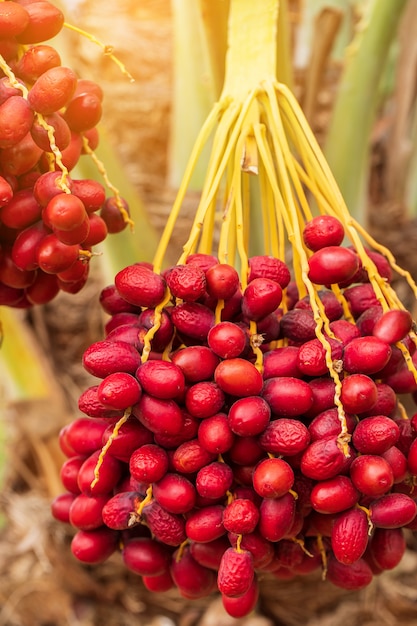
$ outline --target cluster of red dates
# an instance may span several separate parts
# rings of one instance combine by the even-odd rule
[[[43,43],[59,33],[64,23],[64,14],[47,0],[8,0],[0,3],[0,305],[23,308],[51,301],[60,290],[76,294],[87,281],[92,247],[104,240],[108,233],[119,232],[127,225],[122,216],[124,208],[122,199],[106,198],[105,187],[93,180],[71,180],[68,175],[82,155],[96,147],[99,138],[96,126],[102,115],[102,90],[95,82],[79,78],[72,69],[62,66],[60,55],[53,46]]]
[[[220,590],[226,610],[235,618],[247,614],[256,605],[259,580],[266,575],[285,580],[320,569],[332,584],[355,590],[368,585],[374,576],[399,564],[406,548],[404,529],[416,529],[417,417],[408,418],[398,395],[416,393],[413,320],[405,309],[384,310],[355,250],[342,245],[345,229],[334,216],[318,216],[306,224],[303,234],[309,256],[309,276],[324,311],[321,332],[309,296],[299,297],[286,263],[269,255],[250,257],[246,287],[234,268],[211,255],[196,253],[159,275],[146,263],[131,264],[116,275],[115,284],[104,288],[99,301],[108,315],[105,339],[90,346],[82,357],[85,369],[99,380],[82,394],[78,403],[82,415],[61,430],[60,445],[67,458],[62,467],[62,482],[66,491],[52,503],[53,516],[77,529],[72,541],[72,552],[82,563],[100,563],[119,549],[126,568],[140,575],[147,589],[161,592],[175,586],[185,598],[198,598]],[[368,251],[380,278],[390,283],[391,269],[382,253]]]

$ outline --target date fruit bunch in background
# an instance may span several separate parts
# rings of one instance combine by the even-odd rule
[[[92,81],[80,78],[71,68],[62,65],[59,53],[51,44],[43,43],[57,35],[65,24],[63,13],[49,1],[0,1],[0,304],[22,308],[51,301],[60,290],[76,294],[87,281],[92,248],[105,239],[108,233],[120,232],[129,221],[126,204],[117,193],[106,199],[105,187],[93,180],[85,179],[72,180],[69,174],[84,153],[92,156],[100,138],[96,126],[101,119],[103,94],[99,85]]]
[[[402,275],[415,297],[417,289],[408,273],[350,215],[322,153],[290,89],[275,79],[277,1],[255,4],[249,0],[231,0],[225,86],[198,137],[152,265],[139,261],[117,272],[114,283],[101,290],[100,303],[108,316],[105,338],[86,348],[83,367],[98,380],[79,397],[81,414],[61,431],[60,446],[67,458],[60,473],[65,492],[52,502],[52,515],[76,529],[71,546],[74,557],[87,564],[100,563],[118,551],[127,568],[141,576],[146,589],[162,592],[175,587],[184,598],[200,598],[219,590],[229,615],[240,618],[255,607],[262,578],[289,579],[319,570],[328,582],[353,591],[368,586],[374,577],[398,565],[406,549],[404,529],[416,529],[417,415],[407,415],[417,396],[415,324],[391,285],[394,274]],[[207,143],[211,148],[204,185],[189,235],[176,264],[165,267],[166,251],[197,161]]]

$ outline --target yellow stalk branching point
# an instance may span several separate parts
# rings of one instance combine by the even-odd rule
[[[214,105],[196,141],[174,204],[154,258],[154,271],[161,271],[168,245],[195,167],[206,144],[211,148],[204,184],[189,235],[177,264],[183,264],[191,253],[198,251],[217,255],[220,261],[239,268],[242,291],[247,286],[249,266],[248,261],[252,239],[251,224],[260,222],[265,254],[271,254],[283,260],[290,247],[294,277],[300,298],[308,295],[316,324],[316,335],[325,350],[328,371],[335,384],[335,402],[341,424],[338,446],[348,457],[350,437],[341,400],[340,364],[333,363],[329,339],[334,337],[316,286],[309,280],[309,259],[312,253],[306,246],[303,239],[304,226],[317,213],[336,217],[343,225],[346,236],[356,251],[383,311],[404,308],[395,292],[386,280],[381,277],[366,250],[366,246],[372,247],[384,256],[393,268],[405,278],[416,296],[417,288],[409,273],[398,267],[389,251],[375,242],[351,216],[331,171],[303,112],[289,86],[277,80],[277,43],[279,0],[264,0],[260,4],[249,0],[231,0],[224,84],[219,100]],[[256,325],[253,321],[250,331],[258,369],[262,372],[262,353],[257,342]],[[353,320],[341,288],[331,284],[331,289],[341,303],[346,320]],[[251,205],[250,191],[256,178],[260,197],[259,211]],[[417,371],[405,346],[401,345],[405,360],[417,381]],[[220,321],[223,305],[220,301],[215,314],[216,322]],[[287,307],[283,298],[283,311]]]

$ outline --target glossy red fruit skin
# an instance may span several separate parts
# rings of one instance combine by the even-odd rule
[[[125,409],[137,403],[141,397],[142,391],[138,381],[131,374],[124,372],[116,372],[106,376],[99,385],[97,391],[99,401],[108,407],[115,409]]]
[[[158,576],[142,576],[142,581],[144,585],[149,591],[154,592],[160,593],[165,592],[171,589],[174,585],[170,572],[167,571],[162,574]]]
[[[234,358],[221,361],[216,368],[214,374],[214,379],[216,383],[224,392],[233,396],[240,397],[254,396],[260,394],[263,384],[262,375],[252,363],[242,358]]]
[[[253,486],[256,492],[263,498],[278,498],[284,495],[292,488],[294,481],[294,473],[291,467],[285,460],[278,458],[269,458],[261,461],[256,467],[253,474]]]
[[[390,310],[385,312],[375,324],[372,333],[374,336],[390,344],[396,343],[404,338],[411,329],[413,322],[411,314],[405,310]]]
[[[270,408],[267,402],[262,398],[258,396],[251,396],[237,400],[231,406],[228,415],[228,423],[231,430],[236,434],[240,436],[251,436],[261,434],[265,429],[269,423],[271,414]]]
[[[369,411],[376,404],[378,397],[377,387],[374,381],[367,375],[358,373],[349,375],[342,380],[342,385],[340,398],[346,412],[354,414]]]
[[[78,485],[81,492],[87,495],[102,495],[110,493],[115,487],[122,475],[122,464],[116,459],[105,453],[102,463],[98,471],[98,480],[96,481],[95,469],[99,461],[101,450],[97,450],[88,457],[80,468],[78,476]]]
[[[262,449],[269,453],[289,457],[300,454],[306,449],[310,442],[310,435],[306,426],[300,420],[289,418],[279,418],[271,421],[259,438],[259,443]]]
[[[311,491],[310,499],[312,505],[315,510],[321,513],[330,514],[339,513],[354,506],[359,501],[359,492],[354,486],[349,477],[342,475],[338,475],[331,479],[319,482],[315,484]]]
[[[242,304],[242,312],[245,317],[250,320],[258,321],[265,317],[276,310],[280,304],[282,299],[282,290],[279,284],[271,279],[263,278],[256,278],[250,282],[243,293]]]
[[[288,493],[278,498],[263,499],[260,508],[260,520],[258,525],[258,529],[262,537],[271,542],[278,542],[286,536],[290,529],[294,520],[296,504],[292,494]]]
[[[368,543],[369,535],[368,531],[369,527],[366,513],[361,508],[352,508],[339,514],[334,522],[331,535],[331,544],[334,555],[339,562],[348,565],[357,562],[364,554]]]
[[[276,377],[292,377],[297,378],[301,376],[301,372],[298,368],[298,354],[299,348],[295,346],[286,346],[284,347],[279,347],[265,353],[263,363],[263,376],[264,380]]]
[[[87,372],[99,378],[103,379],[110,374],[118,372],[125,372],[134,375],[140,363],[140,356],[138,351],[132,346],[123,342],[102,340],[94,343],[89,346],[83,354],[82,363]]]
[[[400,562],[406,550],[406,542],[402,528],[389,529],[379,528],[375,528],[369,546],[369,550],[371,558],[381,570],[390,570],[395,568]]]
[[[189,599],[195,599],[207,596],[214,588],[216,579],[215,574],[212,570],[202,566],[193,558],[189,547],[187,546],[180,554],[177,550],[172,556],[171,567],[170,571],[173,579],[181,595]]]
[[[76,455],[86,456],[90,455],[102,446],[102,441],[103,435],[108,425],[107,420],[93,419],[86,417],[79,417],[66,426],[65,434],[66,442]]]
[[[205,543],[213,541],[224,535],[227,532],[223,525],[223,517],[224,507],[220,505],[212,505],[191,512],[187,517],[185,528],[187,536],[191,541],[195,541],[201,543]]]
[[[64,493],[57,496],[52,500],[51,505],[51,513],[54,518],[55,519],[63,523],[69,523],[70,521],[69,514],[70,508],[77,495],[69,493]]]
[[[236,324],[229,321],[225,321],[217,324],[210,329],[207,338],[208,345],[221,359],[226,359],[239,357],[245,349],[248,343],[247,336],[243,329]]]
[[[117,548],[118,538],[118,533],[103,526],[96,529],[86,531],[82,530],[78,530],[74,536],[71,543],[71,550],[73,554],[79,561],[90,564],[97,564],[103,562],[109,558]]]
[[[190,542],[190,552],[194,559],[201,565],[209,569],[211,569],[217,572],[224,552],[230,547],[230,543],[226,535],[223,535],[217,539],[206,543],[194,542]]]
[[[363,558],[357,560],[354,564],[346,565],[340,562],[331,553],[328,558],[327,579],[334,585],[343,589],[354,591],[362,589],[370,584],[373,578],[373,572],[369,566]]]
[[[402,482],[407,477],[408,473],[407,459],[401,450],[397,446],[392,446],[381,455],[389,464],[393,472],[394,480],[394,484]]]
[[[196,498],[196,492],[193,484],[182,475],[171,473],[167,473],[162,479],[153,485],[153,495],[156,501],[165,509],[169,512],[175,514],[181,514],[186,513],[194,507]]]
[[[293,377],[274,377],[265,381],[262,392],[262,396],[270,406],[273,413],[282,417],[293,417],[301,415],[310,409],[313,403],[313,395],[307,382]]]
[[[303,376],[309,376],[309,377],[326,375],[329,371],[326,359],[327,349],[318,338],[306,342],[299,348],[298,359],[298,368]],[[327,342],[330,349],[332,362],[340,360],[342,356],[343,346],[341,342],[328,338]]]
[[[238,288],[239,286],[239,276],[235,268],[227,264],[219,263],[207,269],[206,274],[206,284],[208,293],[213,297],[220,300],[226,300],[232,297]]]
[[[155,434],[170,435],[178,435],[183,427],[184,421],[181,409],[174,400],[164,400],[153,397],[143,392],[138,403],[133,406],[132,411],[136,418],[149,430]]]
[[[177,472],[193,474],[203,467],[213,461],[215,457],[215,453],[209,452],[201,446],[200,442],[196,439],[191,439],[180,444],[174,452],[171,459],[171,464]]]
[[[129,303],[141,307],[154,307],[163,299],[165,292],[165,282],[163,278],[148,268],[139,264],[135,264],[126,267],[117,273],[115,277],[115,285],[121,296]]]
[[[416,516],[417,512],[417,504],[412,498],[405,494],[397,493],[391,493],[382,496],[370,504],[369,508],[371,521],[376,527],[388,529],[401,528],[412,522]]]
[[[391,419],[383,415],[379,415],[365,418],[358,423],[353,433],[352,442],[357,451],[366,454],[371,454],[380,455],[387,451],[392,446],[396,444],[400,436],[400,430],[396,423]]]
[[[388,362],[391,356],[392,351],[388,343],[376,337],[371,336],[367,337],[360,337],[349,342],[345,347],[343,354],[343,365],[345,370],[350,374],[359,373],[370,375],[380,371]]]
[[[308,260],[309,268],[309,279],[314,283],[319,285],[341,283],[350,279],[357,271],[359,267],[359,261],[355,252],[347,248],[336,246],[328,246],[315,252]]]
[[[233,444],[235,436],[229,425],[227,414],[219,413],[208,418],[202,421],[198,429],[198,440],[200,445],[208,452],[212,454],[223,454],[229,450]]]
[[[344,236],[344,227],[338,219],[329,215],[320,215],[313,218],[305,224],[303,231],[303,241],[310,250],[315,251],[328,246],[338,246],[342,243]]]
[[[178,350],[171,355],[171,361],[181,369],[187,382],[192,383],[211,379],[217,366],[220,361],[219,357],[207,346],[190,346]]]
[[[259,588],[256,579],[254,579],[248,590],[243,594],[236,598],[233,598],[224,594],[222,596],[222,604],[228,615],[236,619],[244,617],[255,609],[259,596]]]
[[[103,508],[109,498],[108,494],[104,495],[94,496],[83,494],[78,494],[75,498],[71,506],[69,513],[69,521],[74,527],[83,530],[92,530],[104,525],[102,514]]]
[[[142,576],[152,576],[161,575],[169,569],[170,559],[170,552],[161,544],[152,539],[144,537],[137,537],[126,543],[122,551],[122,557],[124,563],[128,569]]]
[[[394,483],[394,476],[391,467],[387,461],[381,457],[376,455],[364,455],[357,456],[353,461],[350,467],[350,477],[355,487],[363,494],[369,496],[378,496],[387,493]]]
[[[253,563],[253,558],[250,552],[246,550],[237,550],[231,547],[225,551],[220,564],[217,579],[218,588],[221,593],[231,597],[239,597],[248,591],[253,581],[254,576]]]

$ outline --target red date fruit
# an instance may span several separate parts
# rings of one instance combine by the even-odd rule
[[[71,506],[77,496],[74,494],[68,493],[60,494],[53,499],[51,503],[51,513],[54,518],[55,519],[63,523],[69,523],[70,519],[69,515]]]
[[[249,270],[248,283],[257,278],[267,278],[276,282],[280,285],[282,289],[286,288],[290,282],[291,278],[289,269],[283,261],[273,256],[261,255],[257,256],[253,256],[249,258]]]
[[[201,543],[205,543],[213,541],[224,535],[226,530],[223,524],[223,517],[224,507],[220,505],[212,505],[197,510],[190,513],[187,518],[185,527],[187,536],[191,541],[195,541]]]
[[[308,447],[310,440],[310,436],[307,427],[299,420],[288,418],[280,418],[271,421],[263,433],[259,437],[260,446],[269,453],[286,456],[293,456],[301,453]]]
[[[341,433],[342,426],[338,410],[335,408],[331,408],[316,415],[309,425],[308,429],[311,441],[315,441],[332,435],[336,436]],[[353,416],[349,414],[345,414],[346,423],[348,432],[352,433],[357,423],[357,419]]]
[[[25,3],[24,7],[29,15],[29,21],[25,28],[17,37],[19,44],[31,44],[41,42],[50,39],[59,33],[63,25],[65,19],[63,13],[55,6],[47,0],[43,0]]]
[[[173,307],[171,311],[171,319],[178,332],[193,340],[201,341],[205,341],[209,331],[214,325],[214,313],[208,307],[196,302],[184,302]]]
[[[332,514],[341,512],[352,507],[358,502],[360,494],[351,481],[347,476],[339,475],[330,479],[316,483],[312,489],[310,496],[312,507],[317,511],[321,513]]]
[[[405,494],[397,493],[390,493],[383,496],[372,502],[369,508],[371,521],[376,527],[388,529],[401,528],[412,522],[416,516],[417,512],[417,504],[412,498]]]
[[[277,542],[285,537],[293,525],[295,514],[296,502],[292,494],[288,493],[278,498],[273,498],[263,499],[260,508],[260,519],[258,527],[260,534],[266,539],[271,542]]]
[[[160,543],[152,539],[143,537],[134,538],[126,543],[122,551],[122,555],[123,561],[127,568],[132,571],[143,576],[154,576],[161,575],[169,569],[170,559],[170,552]]]
[[[163,299],[165,291],[165,282],[162,277],[143,265],[135,264],[127,267],[118,272],[115,277],[115,285],[121,296],[129,303],[139,307],[154,307]]]
[[[104,506],[109,499],[109,495],[103,495],[93,496],[84,494],[80,494],[76,496],[71,505],[69,513],[69,522],[75,527],[82,530],[91,530],[103,526],[103,517],[102,512]]]
[[[201,565],[195,560],[191,554],[190,548],[186,547],[180,554],[178,550],[172,555],[171,568],[171,574],[180,594],[188,599],[194,599],[204,597],[210,594],[214,588],[216,579],[215,574],[213,571]]]
[[[228,596],[224,594],[222,596],[222,603],[224,608],[229,615],[234,618],[242,618],[249,614],[255,607],[257,603],[259,595],[259,589],[255,578],[246,592],[236,598]]]
[[[114,530],[125,530],[139,523],[140,519],[137,513],[137,509],[141,501],[141,497],[139,493],[134,491],[122,491],[109,498],[102,509],[102,516],[104,524],[108,527]]]
[[[293,485],[294,481],[294,473],[291,467],[285,460],[277,458],[269,458],[261,461],[256,467],[253,474],[253,486],[256,492],[263,498],[278,498],[286,494]]]
[[[206,543],[194,542],[190,542],[190,552],[194,559],[201,565],[205,567],[216,571],[217,573],[223,555],[226,549],[230,548],[230,543],[226,536],[223,535],[217,539]]]
[[[347,590],[354,591],[359,590],[369,585],[373,578],[373,572],[368,564],[363,558],[359,559],[353,564],[347,565],[339,562],[331,553],[328,558],[327,569],[327,579],[336,586]]]
[[[209,381],[202,381],[191,386],[186,392],[184,401],[186,409],[191,415],[199,419],[207,418],[217,413],[222,410],[225,400],[225,395],[218,385],[216,383]]]
[[[313,218],[305,224],[303,231],[303,240],[307,247],[314,252],[322,248],[325,248],[329,246],[338,246],[342,243],[344,236],[344,228],[341,222],[336,218],[330,215],[320,215]]]
[[[183,516],[170,513],[157,502],[154,501],[150,504],[145,506],[142,512],[142,517],[144,521],[154,537],[162,543],[174,547],[178,546],[186,540],[185,527],[185,522]]]
[[[253,533],[259,521],[259,510],[255,503],[250,500],[243,498],[237,498],[226,506],[223,512],[223,526],[228,532],[235,533],[240,535]]]
[[[217,581],[219,591],[229,597],[239,597],[248,591],[254,579],[253,558],[250,552],[246,550],[238,550],[231,547],[225,551],[219,567]]]
[[[211,266],[205,273],[206,278],[207,290],[210,295],[216,299],[221,300],[226,300],[232,297],[238,288],[239,286],[239,276],[235,268],[227,264],[219,263]]]
[[[298,368],[298,356],[299,348],[295,346],[285,346],[269,351],[264,354],[263,365],[263,376],[264,380],[276,377],[290,377],[297,378],[301,376],[301,372]]]
[[[106,454],[103,456],[101,465],[98,467],[101,450],[97,450],[88,457],[80,468],[78,476],[78,485],[81,492],[87,495],[101,495],[109,493],[113,490],[121,477],[122,473],[122,465],[118,460],[111,456]]]
[[[194,439],[181,443],[174,452],[172,456],[171,462],[175,470],[181,473],[195,473],[200,469],[213,461],[215,457],[215,453],[209,452],[201,445],[199,441]]]
[[[71,98],[76,88],[77,78],[74,72],[69,68],[61,66],[51,68],[42,74],[35,82],[28,94],[28,101],[33,110],[44,115],[49,115],[57,111],[66,105]]]
[[[167,571],[162,574],[158,576],[143,576],[142,581],[146,589],[153,592],[157,592],[161,593],[170,590],[174,585],[174,583],[170,571]]]
[[[350,374],[359,373],[370,375],[380,371],[389,361],[391,354],[391,348],[386,342],[376,337],[371,336],[367,337],[360,337],[349,342],[345,347],[343,355],[343,365],[345,370]]]
[[[257,321],[265,317],[277,309],[281,302],[282,298],[282,290],[279,284],[272,280],[265,278],[256,278],[251,281],[243,293],[242,304],[242,313],[248,319]]]
[[[198,429],[198,441],[201,447],[211,454],[223,454],[231,448],[236,437],[230,427],[228,418],[224,413],[219,413],[204,420],[200,425]]]
[[[402,310],[391,310],[385,312],[376,322],[372,332],[372,335],[389,344],[394,344],[403,339],[411,329],[413,322],[411,315],[408,311]]]
[[[136,379],[131,374],[124,372],[115,372],[105,377],[98,387],[97,392],[99,401],[104,405],[113,409],[125,409],[137,403],[141,396],[142,391],[140,386]]]
[[[394,482],[393,472],[388,462],[380,456],[363,454],[354,459],[350,467],[350,476],[353,483],[358,490],[363,494],[369,496],[377,496],[387,493],[391,488]]]
[[[353,433],[352,442],[357,451],[366,454],[380,455],[388,450],[392,446],[396,444],[400,436],[400,431],[396,423],[391,419],[383,415],[379,415],[365,418],[358,423]]]
[[[340,398],[346,412],[354,414],[369,411],[376,404],[378,397],[377,387],[374,381],[367,375],[358,373],[345,377],[342,381],[342,385]]]
[[[196,499],[196,491],[194,485],[187,479],[179,474],[167,473],[162,479],[153,485],[153,495],[156,501],[167,511],[171,513],[178,514],[186,513],[194,507]]]
[[[211,379],[217,366],[220,361],[219,357],[209,348],[205,346],[189,346],[173,353],[171,358],[173,363],[181,369],[187,382],[193,383],[205,380]]]
[[[12,147],[23,139],[30,130],[34,119],[34,115],[27,101],[21,95],[16,95],[8,98],[4,103],[0,105],[0,148],[3,149]]]
[[[340,283],[344,282],[352,278],[359,268],[359,259],[355,252],[347,248],[336,246],[328,246],[320,249],[311,256],[308,261],[309,267],[309,279],[314,283],[322,285]]]
[[[311,408],[313,401],[313,395],[307,382],[293,377],[274,377],[265,381],[262,392],[262,396],[270,406],[273,413],[280,416],[288,417],[292,417],[300,415]]]
[[[79,561],[90,564],[96,564],[104,562],[116,550],[118,542],[118,533],[103,526],[99,528],[91,530],[78,530],[74,536],[71,543],[71,550],[73,554]]]
[[[262,388],[263,382],[262,375],[252,363],[241,358],[234,358],[225,360],[219,363],[214,372],[214,379],[217,384],[224,392],[233,396],[244,397],[258,395]]]
[[[164,449],[152,443],[148,443],[143,445],[132,453],[129,462],[129,468],[131,476],[140,482],[147,483],[152,483],[160,481],[168,471],[169,463],[168,456]]]
[[[193,302],[199,299],[205,294],[206,288],[206,279],[204,271],[194,265],[177,265],[170,269],[166,275],[166,281],[171,293],[175,298],[179,298],[188,302]]]
[[[302,455],[300,467],[303,474],[308,477],[318,481],[330,479],[336,476],[342,469],[346,463],[346,459],[343,452],[338,445],[336,437],[332,436],[311,442]]]
[[[136,376],[144,391],[157,398],[164,399],[174,399],[183,395],[185,388],[185,382],[184,375],[181,369],[173,363],[166,361],[161,361],[149,360],[139,366]]]
[[[228,321],[224,321],[217,324],[210,329],[207,338],[208,345],[214,353],[223,359],[227,359],[239,357],[245,349],[247,345],[247,336],[243,329],[238,325]]]
[[[140,356],[137,350],[132,346],[126,343],[118,341],[110,342],[112,341],[103,340],[90,345],[84,353],[82,361],[85,370],[94,376],[103,379],[110,374],[121,372],[133,374],[135,373],[140,363]]]
[[[132,411],[135,416],[147,429],[156,434],[172,436],[179,435],[184,423],[182,411],[174,400],[164,400],[150,396],[150,395],[143,393],[138,403],[134,405]]]
[[[199,495],[205,498],[215,499],[223,497],[231,487],[234,479],[233,472],[229,465],[225,463],[215,461],[201,468],[198,472],[195,481],[196,489]]]
[[[338,561],[346,565],[349,565],[356,562],[364,555],[368,542],[368,521],[366,513],[361,508],[352,508],[340,514],[334,522],[331,534],[331,544],[334,555]]]
[[[231,405],[228,415],[228,423],[231,430],[236,434],[240,436],[251,436],[263,433],[269,423],[271,414],[271,410],[267,402],[262,398],[258,396],[250,396],[238,400]]]
[[[116,435],[114,432],[114,427],[112,424],[107,427],[103,434],[103,445],[105,445],[111,437],[112,441],[107,453],[124,462],[129,463],[132,453],[137,449],[147,444],[153,443],[154,439],[153,434],[140,423],[135,417],[131,417],[119,427]]]
[[[406,550],[406,542],[402,528],[389,529],[381,528],[375,528],[369,546],[369,552],[372,559],[381,570],[390,570],[395,568],[400,562]]]

